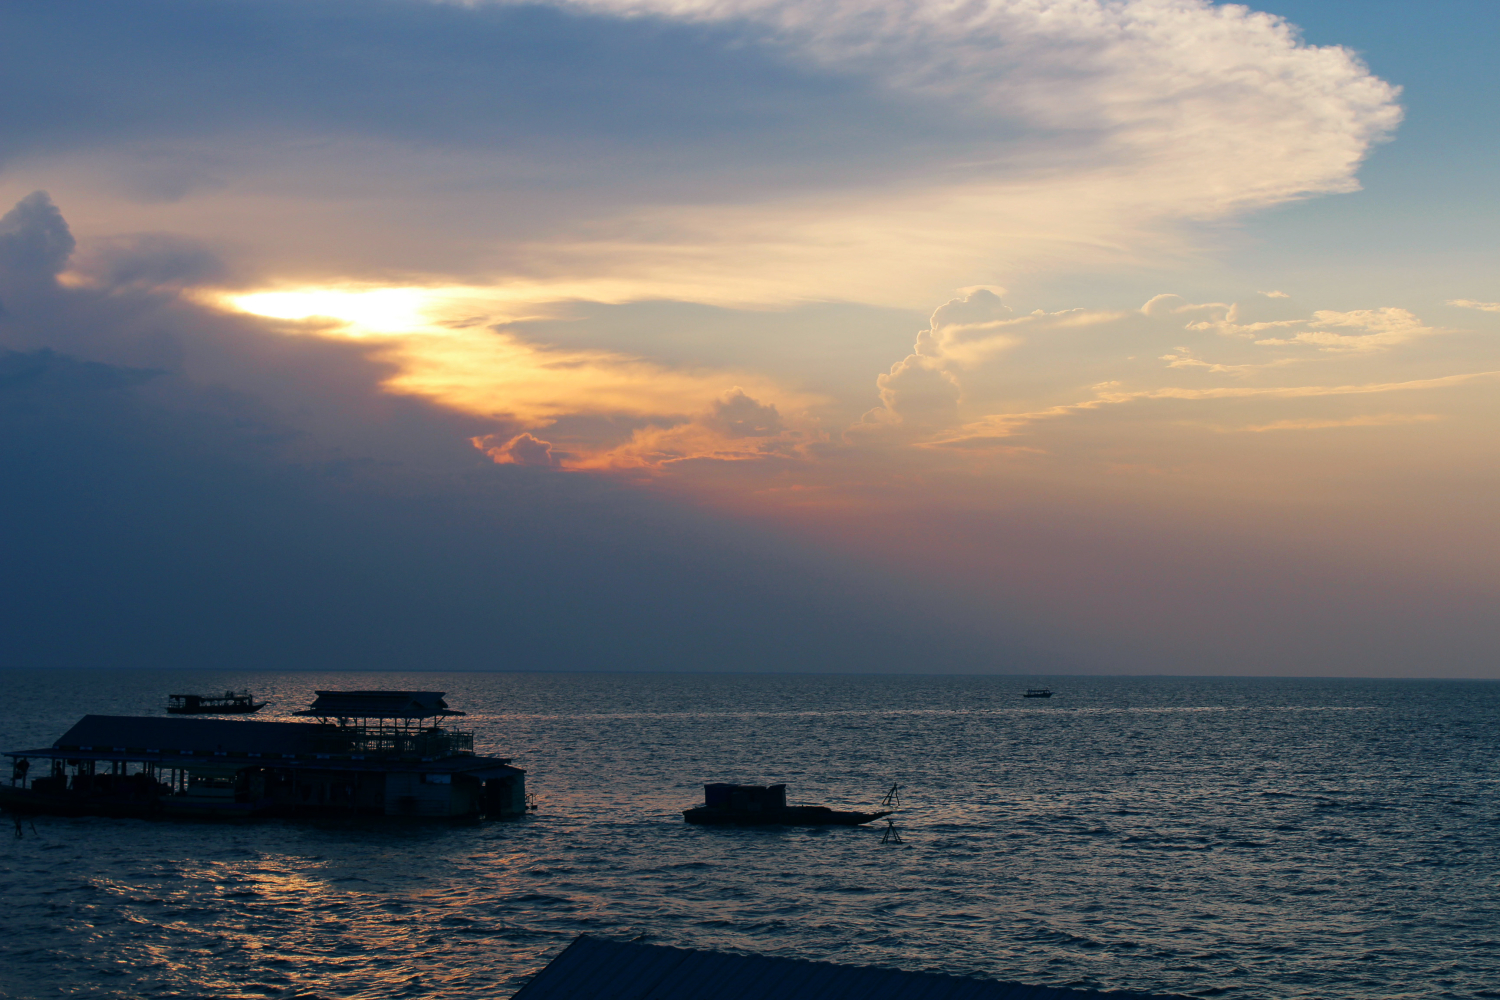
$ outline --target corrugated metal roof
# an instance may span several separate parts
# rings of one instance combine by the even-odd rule
[[[1174,995],[1100,991],[1034,986],[997,981],[782,958],[690,950],[582,935],[516,993],[512,1000],[756,1000],[773,997],[777,1000],[1187,1000]]]
[[[414,719],[451,716],[463,716],[464,712],[449,709],[444,699],[444,692],[380,691],[320,691],[316,692],[317,697],[310,708],[293,714],[304,716],[318,716],[327,718],[366,719],[381,718]]]

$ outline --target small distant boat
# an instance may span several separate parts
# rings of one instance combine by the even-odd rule
[[[170,695],[166,711],[171,714],[251,714],[264,707],[266,702],[255,702],[249,690],[239,692],[227,691],[222,695],[174,694]]]
[[[787,805],[785,799],[785,784],[762,786],[714,783],[705,785],[705,804],[682,811],[686,822],[705,825],[843,825],[852,826],[867,823],[888,815],[890,810],[873,812],[839,811],[826,806],[806,805]]]
[[[1029,688],[1023,697],[1030,698],[1050,698],[1053,693],[1049,688]]]

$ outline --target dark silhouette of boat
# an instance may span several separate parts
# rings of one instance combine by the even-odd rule
[[[826,806],[785,804],[785,783],[766,786],[713,783],[705,785],[705,804],[682,811],[687,823],[710,825],[760,826],[765,825],[800,825],[807,826],[840,825],[854,826],[870,822],[890,814],[890,810],[871,812],[835,810]]]
[[[256,703],[250,692],[246,690],[241,692],[227,691],[222,695],[174,694],[170,695],[166,711],[171,714],[251,714],[264,707],[266,702]]]
[[[1023,697],[1030,698],[1050,698],[1053,693],[1050,688],[1029,688]]]

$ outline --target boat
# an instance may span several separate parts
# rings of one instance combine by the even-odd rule
[[[1053,693],[1049,688],[1029,688],[1023,697],[1030,698],[1051,698]]]
[[[256,703],[248,690],[238,692],[227,691],[222,695],[170,694],[166,710],[168,714],[251,714],[266,706],[266,702]]]
[[[889,815],[891,810],[871,812],[835,810],[821,805],[786,805],[785,784],[774,784],[769,786],[711,783],[705,785],[705,800],[703,805],[683,810],[684,819],[691,824],[750,826],[779,825],[815,826],[836,825],[854,826],[870,822]]]
[[[473,733],[446,728],[441,722],[465,713],[448,708],[441,692],[377,691],[319,691],[311,707],[297,715],[313,717],[308,721],[279,721],[86,715],[48,747],[4,752],[12,761],[12,783],[0,786],[0,808],[17,813],[80,816],[234,818],[269,817],[396,817],[468,819],[522,817],[534,808],[525,790],[525,770],[512,766],[509,758],[475,755]]]

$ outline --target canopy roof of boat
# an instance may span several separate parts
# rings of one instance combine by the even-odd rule
[[[310,708],[293,714],[300,716],[346,719],[419,719],[453,716],[464,716],[465,712],[448,709],[443,692],[381,691],[334,691],[318,690],[316,699]]]

